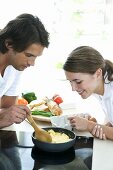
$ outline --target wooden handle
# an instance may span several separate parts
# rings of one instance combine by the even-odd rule
[[[27,118],[30,123],[34,129],[40,130],[40,129],[35,122],[31,115],[32,114],[27,114]]]
[[[27,118],[28,120],[31,124],[35,131],[35,138],[41,141],[47,142],[51,142],[52,140],[52,138],[48,132],[38,127],[34,120],[33,119],[31,114],[29,114],[28,116],[27,114]]]

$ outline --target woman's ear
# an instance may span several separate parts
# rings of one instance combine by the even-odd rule
[[[96,74],[98,78],[102,77],[102,69],[100,67],[98,70],[97,68]]]

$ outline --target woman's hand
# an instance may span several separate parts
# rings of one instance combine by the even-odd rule
[[[106,137],[104,132],[103,131],[102,127],[101,126],[97,124],[98,125],[95,125],[91,133],[92,135],[100,139],[105,140],[106,140]]]
[[[5,127],[13,124],[14,123],[20,123],[25,120],[27,114],[30,114],[30,110],[27,106],[21,105],[14,105],[10,107],[5,109],[2,109],[0,113],[0,127]]]
[[[92,135],[100,139],[105,140],[107,139],[105,133],[104,133],[101,125],[96,124],[96,126],[94,126],[93,130],[91,132]],[[113,127],[111,123],[109,122],[108,121],[105,125],[105,126],[112,127]]]
[[[88,119],[78,116],[73,116],[75,117],[71,117],[67,118],[70,120],[70,123],[72,127],[77,129],[78,130],[87,130],[88,124]]]
[[[88,123],[89,121],[96,122],[97,122],[95,118],[93,117],[91,117],[91,115],[87,113],[80,113],[75,116],[70,117],[68,118],[70,121],[70,123],[72,127],[77,129],[78,130],[88,130]]]
[[[75,116],[77,116],[85,118],[89,120],[90,121],[97,122],[97,120],[88,113],[80,113]]]

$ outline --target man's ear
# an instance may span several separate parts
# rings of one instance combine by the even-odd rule
[[[12,41],[10,40],[5,40],[5,44],[7,49],[11,49],[12,47]]]

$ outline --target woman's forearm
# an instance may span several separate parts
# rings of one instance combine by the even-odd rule
[[[102,128],[104,133],[105,133],[106,138],[112,140],[113,140],[113,127],[112,126],[110,127],[111,126],[101,125]]]
[[[97,123],[93,121],[88,121],[88,123],[87,130],[91,133],[93,129],[96,125]]]
[[[102,127],[103,134],[105,134],[106,138],[112,140],[113,140],[113,126],[104,125],[98,124],[94,122],[90,121],[88,121],[88,123],[87,130],[92,134],[93,129],[96,125],[100,126],[100,130]]]

